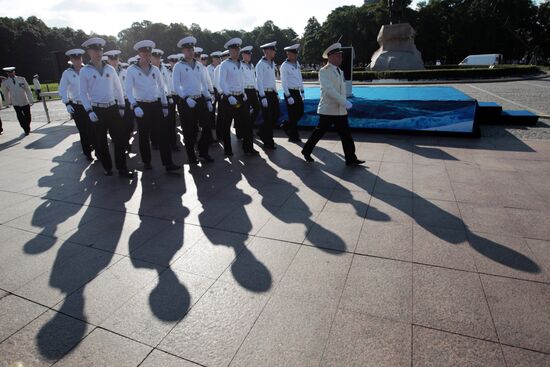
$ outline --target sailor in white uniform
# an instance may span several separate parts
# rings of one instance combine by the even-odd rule
[[[37,74],[36,73],[33,77],[33,84],[35,93],[38,101],[40,101],[42,100],[41,93],[41,85],[39,79],[39,75]]]
[[[30,131],[31,117],[31,113],[30,108],[33,104],[33,99],[32,92],[25,78],[20,76],[16,76],[15,71],[16,67],[6,67],[2,69],[7,73],[7,78],[2,83],[2,91],[7,106],[13,105],[15,111],[20,125],[23,130],[25,135],[29,135]]]
[[[181,169],[181,166],[175,165],[172,160],[172,156],[168,140],[168,125],[165,119],[168,117],[169,111],[165,85],[159,68],[151,63],[151,54],[156,44],[149,40],[143,40],[135,43],[134,48],[141,55],[138,63],[128,68],[125,86],[127,96],[137,120],[140,153],[145,169],[152,170],[150,141],[152,132],[155,136],[160,150],[162,164],[168,172]]]
[[[80,81],[79,74],[82,67],[82,56],[86,51],[77,48],[69,50],[64,54],[70,58],[71,65],[63,72],[59,85],[59,94],[62,101],[66,106],[67,112],[71,115],[74,120],[79,133],[82,150],[88,161],[93,161],[91,153],[94,149],[95,141],[95,134],[87,113],[82,104],[80,97]]]
[[[323,54],[323,58],[328,60],[327,64],[319,71],[319,78],[321,93],[320,101],[318,107],[317,112],[320,118],[319,123],[304,146],[302,152],[304,159],[308,162],[314,162],[311,154],[315,146],[322,137],[329,127],[334,126],[340,137],[344,152],[346,165],[351,166],[360,165],[366,161],[359,160],[355,154],[355,147],[348,123],[348,111],[353,107],[351,102],[346,99],[346,89],[343,72],[339,67],[342,62],[342,52],[340,43],[335,43],[328,47]]]
[[[243,41],[239,38],[233,38],[226,42],[224,47],[229,50],[230,58],[222,62],[220,66],[219,87],[219,91],[221,95],[220,110],[222,111],[221,130],[225,155],[229,156],[233,155],[231,143],[230,129],[232,121],[234,120],[236,129],[243,141],[242,146],[246,155],[254,155],[259,153],[253,148],[253,136],[251,123],[249,113],[248,99],[245,92],[241,68],[240,53],[240,47]]]
[[[256,82],[256,77],[254,65],[251,62],[253,46],[246,46],[241,49],[241,54],[242,58],[241,69],[243,76],[244,84],[245,88],[245,92],[248,98],[248,102],[250,107],[250,114],[252,127],[254,127],[255,123],[260,111],[260,103],[258,97]]]
[[[199,164],[195,151],[195,146],[199,132],[198,147],[199,157],[208,162],[214,161],[208,152],[210,143],[209,139],[210,121],[209,114],[213,109],[211,97],[208,87],[208,83],[206,77],[206,73],[201,70],[205,68],[194,59],[194,49],[196,42],[196,38],[191,35],[182,39],[178,42],[177,47],[182,49],[184,56],[184,60],[177,63],[174,68],[173,73],[173,82],[174,90],[178,93],[179,99],[178,109],[183,126],[184,142],[190,164]]]
[[[283,48],[287,55],[287,59],[283,63],[280,68],[280,77],[288,112],[288,121],[281,126],[286,133],[290,142],[301,143],[297,127],[298,122],[302,117],[304,113],[304,104],[303,99],[304,88],[300,64],[297,59],[298,54],[299,44],[294,45]]]
[[[153,49],[152,54],[152,64],[159,67],[164,82],[169,108],[169,113],[166,120],[169,125],[168,132],[168,139],[170,146],[173,151],[180,151],[181,149],[178,144],[178,140],[176,125],[176,102],[174,96],[175,93],[173,89],[172,76],[172,67],[178,61],[174,54],[167,57],[169,64],[163,64],[161,58],[164,53],[161,49]]]
[[[210,54],[211,60],[211,64],[206,67],[213,85],[214,94],[213,106],[213,110],[211,114],[211,127],[217,127],[216,120],[216,111],[219,115],[219,102],[220,96],[217,87],[217,82],[215,76],[215,70],[221,62],[221,56],[222,52],[218,51],[215,51]],[[216,134],[216,140],[219,140],[217,132]]]
[[[277,124],[280,112],[279,100],[276,88],[275,65],[274,59],[276,52],[276,41],[259,46],[263,51],[264,55],[260,61],[256,64],[256,83],[262,107],[262,113],[264,121],[259,130],[258,135],[263,142],[266,149],[276,149],[273,137],[273,127]]]
[[[125,151],[127,146],[126,129],[122,120],[125,108],[124,97],[121,84],[115,69],[111,66],[101,61],[105,39],[95,37],[86,41],[81,45],[86,49],[91,62],[80,70],[80,99],[91,121],[95,127],[96,139],[96,153],[102,163],[106,176],[112,175],[112,161],[108,145],[107,134],[109,133],[114,143],[115,151],[115,165],[121,176],[133,178],[136,172],[128,170]]]

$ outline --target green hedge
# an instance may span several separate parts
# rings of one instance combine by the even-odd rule
[[[412,81],[415,80],[459,79],[475,79],[508,77],[541,74],[541,71],[538,67],[529,65],[503,65],[493,68],[484,67],[446,68],[434,70],[386,71],[382,72],[368,71],[353,71],[353,81],[365,81],[385,79],[395,79]],[[318,79],[318,72],[302,72],[303,79],[310,80],[314,80]]]

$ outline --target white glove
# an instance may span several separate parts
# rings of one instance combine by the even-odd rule
[[[263,97],[261,101],[261,103],[264,108],[268,108],[268,102],[266,97]]]
[[[228,98],[228,102],[232,105],[233,105],[233,106],[237,104],[237,99],[233,96],[229,96]]]
[[[172,97],[168,97],[167,99],[169,104],[173,104],[174,102]]]
[[[163,110],[163,115],[164,117],[168,117],[169,113],[168,107],[163,107],[162,112]]]
[[[135,107],[134,109],[134,113],[137,118],[142,118],[144,115],[144,111],[140,108],[142,107]]]
[[[71,105],[67,105],[66,108],[68,113],[72,115],[75,112],[73,106]]]
[[[351,102],[347,101],[346,100],[346,104],[345,106],[346,110],[350,110],[352,107],[353,106]]]
[[[209,112],[213,112],[213,105],[211,101],[207,101],[207,107]]]
[[[125,113],[125,107],[123,106],[119,106],[119,113],[121,117],[123,117]]]
[[[89,118],[91,122],[96,123],[100,120],[99,119],[97,115],[94,113],[96,112],[90,111],[88,115],[89,115]]]
[[[248,99],[247,95],[246,94],[245,92],[243,95],[243,100],[245,103]]]
[[[194,108],[196,105],[197,104],[195,100],[191,98],[187,98],[186,101],[187,105],[191,108]]]
[[[294,97],[289,97],[288,96],[287,101],[289,105],[293,105],[295,102],[293,98]]]

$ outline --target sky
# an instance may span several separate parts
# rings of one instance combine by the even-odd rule
[[[362,5],[364,0],[320,0],[310,1],[288,0],[161,0],[25,0],[21,1],[7,0],[0,0],[0,16],[15,17],[26,17],[34,15],[41,19],[50,27],[70,27],[83,30],[88,33],[92,31],[101,34],[116,36],[120,30],[127,28],[134,22],[145,20],[164,23],[181,23],[188,25],[196,23],[215,32],[224,29],[242,29],[249,31],[269,20],[273,20],[276,25],[282,28],[292,27],[300,36],[308,19],[313,15],[322,23],[334,8],[345,5]]]

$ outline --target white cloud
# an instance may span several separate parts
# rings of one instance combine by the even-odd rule
[[[34,15],[41,19],[49,26],[63,27],[68,26],[88,32],[93,31],[101,34],[116,35],[121,30],[130,26],[133,22],[145,20],[166,23],[183,23],[187,26],[194,22],[215,32],[224,29],[238,29],[251,30],[268,20],[272,20],[281,28],[291,27],[301,35],[309,17],[314,16],[322,23],[330,11],[337,7],[345,5],[362,5],[364,0],[337,1],[333,0],[318,0],[314,2],[304,2],[292,0],[265,1],[251,0],[208,0],[204,1],[188,0],[125,0],[121,1],[75,0],[27,0],[18,2],[11,0],[0,0],[0,6],[3,10],[3,16],[14,17],[26,17]]]

